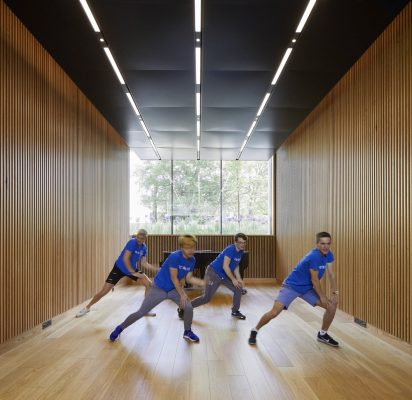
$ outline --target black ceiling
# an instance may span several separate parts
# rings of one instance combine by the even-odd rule
[[[202,120],[201,159],[235,159],[259,106],[307,5],[307,0],[202,0],[203,19],[202,26]],[[135,99],[162,158],[167,159],[196,159],[194,56],[194,0],[88,0],[89,5]],[[331,89],[408,2],[401,0],[318,0],[262,116],[242,156],[246,160],[267,160],[285,139]],[[78,1],[74,0],[5,0],[8,5],[51,54],[142,159],[156,159],[155,155]]]

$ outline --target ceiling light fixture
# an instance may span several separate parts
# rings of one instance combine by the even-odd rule
[[[126,95],[133,109],[138,117],[140,117],[140,114],[136,105],[130,93],[128,92],[127,91]]]
[[[88,4],[86,0],[79,0],[83,8],[85,13],[89,20],[95,32],[100,32],[100,29],[94,17]]]
[[[114,58],[109,48],[106,44],[103,35],[100,30],[89,6],[86,0],[79,0],[94,30],[97,34],[97,38],[102,44],[103,49],[117,77],[125,92],[127,98],[133,110],[138,118],[139,122],[155,153],[159,161],[161,158],[156,146],[155,145],[151,136],[135,102],[126,83]]]
[[[195,24],[195,87],[196,109],[196,126],[197,148],[197,160],[201,159],[200,158],[200,146],[201,124],[201,80],[202,78],[201,69],[201,23],[202,18],[201,13],[201,9],[202,5],[201,0],[194,0]]]
[[[200,104],[200,93],[196,93],[196,114],[199,118],[200,116],[201,111]]]
[[[201,32],[201,0],[194,0],[195,2],[195,32]]]
[[[277,83],[277,79],[278,80],[289,57],[292,51],[292,48],[287,48],[287,49],[278,68],[272,81],[271,84],[273,86]]]
[[[196,79],[196,84],[200,85],[201,81],[201,49],[200,47],[196,47],[195,50],[195,61]]]
[[[104,50],[108,58],[110,63],[118,78],[121,84],[124,85],[125,83],[124,79],[117,65],[109,48],[108,47],[104,47]]]
[[[269,98],[271,93],[266,93],[266,94],[263,100],[257,113],[257,116],[258,118],[261,114]]]
[[[278,81],[285,66],[290,56],[293,49],[292,47],[288,47],[277,69],[273,79],[269,91],[265,95],[257,112],[255,119],[252,124],[247,133],[244,141],[236,158],[236,160],[239,160],[258,122],[273,91],[275,86]],[[310,0],[306,8],[298,26],[295,33],[301,33],[305,24],[309,17],[311,13],[316,2],[316,0]],[[298,36],[294,35],[296,36],[292,39],[292,43],[296,43]]]
[[[253,122],[246,136],[247,138],[250,137],[251,134],[257,122],[257,120],[253,121]]]
[[[298,26],[296,30],[296,33],[301,33],[308,18],[316,2],[316,0],[310,0],[302,17]]]

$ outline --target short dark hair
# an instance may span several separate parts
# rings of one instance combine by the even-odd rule
[[[320,239],[323,238],[330,238],[331,240],[331,235],[329,233],[324,231],[325,232],[320,232],[316,234],[316,243],[319,243]]]
[[[239,238],[240,238],[246,241],[248,240],[247,236],[243,233],[237,233],[234,237],[235,242],[237,242]]]

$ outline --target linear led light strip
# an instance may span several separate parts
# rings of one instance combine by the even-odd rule
[[[257,124],[265,107],[282,72],[291,54],[293,47],[288,47],[277,69],[268,91],[265,95],[262,101],[255,118],[250,127],[243,142],[239,152],[235,160],[239,160]],[[292,40],[293,46],[296,42],[298,38],[298,34],[302,32],[304,26],[317,0],[310,0],[302,16],[298,26],[296,29],[294,38]]]
[[[201,0],[194,0],[195,18],[195,81],[196,111],[196,134],[197,156],[197,160],[201,159],[200,158],[200,145],[201,123],[201,42]]]
[[[140,124],[154,151],[156,155],[159,160],[161,159],[160,155],[156,146],[139,111],[135,101],[132,96],[128,87],[113,56],[103,37],[102,33],[86,0],[79,0],[82,6],[84,11],[88,18],[92,26],[94,31],[96,32],[100,42],[107,57],[119,81],[122,86],[126,96],[130,104],[138,119]]]

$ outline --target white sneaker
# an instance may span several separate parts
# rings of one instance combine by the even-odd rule
[[[156,313],[152,312],[149,312],[144,315],[147,317],[156,317]]]
[[[90,309],[89,309],[85,307],[86,308],[81,309],[76,315],[76,319],[77,318],[81,317],[85,315],[89,312],[90,312]]]

